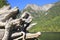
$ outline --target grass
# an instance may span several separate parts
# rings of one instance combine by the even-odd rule
[[[44,21],[40,21],[38,20],[36,25],[32,27],[29,31],[34,32],[40,31],[43,32],[60,32],[60,16],[58,16],[50,20]],[[37,29],[38,29],[38,30],[37,31]]]

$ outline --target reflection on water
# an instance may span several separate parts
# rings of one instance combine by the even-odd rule
[[[42,34],[39,39],[40,40],[60,40],[60,32],[42,32]]]

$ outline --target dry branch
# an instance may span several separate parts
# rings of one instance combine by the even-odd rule
[[[41,32],[36,32],[38,33],[26,33],[26,39],[38,38],[41,34]],[[15,37],[21,35],[22,33],[21,32],[19,33],[20,32],[12,34],[11,38],[12,37]],[[14,40],[17,40],[23,38],[23,36],[19,37]],[[23,34],[23,35],[24,35],[25,34]]]

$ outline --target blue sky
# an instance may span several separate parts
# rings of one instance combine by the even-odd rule
[[[20,10],[24,9],[24,7],[28,4],[35,4],[41,6],[47,4],[54,3],[58,1],[59,0],[7,0],[8,2],[11,6],[12,7],[13,7],[17,6]]]

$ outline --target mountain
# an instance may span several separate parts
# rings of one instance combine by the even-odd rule
[[[43,11],[47,11],[48,10],[53,6],[55,5],[53,4],[47,4],[43,6],[39,6],[34,4],[29,4],[23,9],[29,9],[30,8],[35,11],[39,11],[39,10]]]
[[[34,18],[33,17],[33,22],[37,22],[38,24],[36,26],[32,27],[31,32],[33,32],[34,30],[34,32],[38,31],[47,32],[60,32],[60,2],[58,2],[51,4],[47,4],[43,6],[39,6],[34,4],[28,4],[24,9],[22,12],[22,13],[26,11],[30,12]],[[37,29],[38,29],[38,30],[37,31]]]
[[[48,11],[52,7],[54,6],[54,4],[47,4],[43,6],[39,6],[34,4],[29,4],[24,8],[23,12],[26,11],[30,12],[32,14],[32,16],[34,16],[34,17],[39,17],[42,16],[42,14],[45,14],[46,15],[47,14],[46,11]],[[43,13],[41,14],[41,13]],[[46,13],[46,14],[45,14]]]

